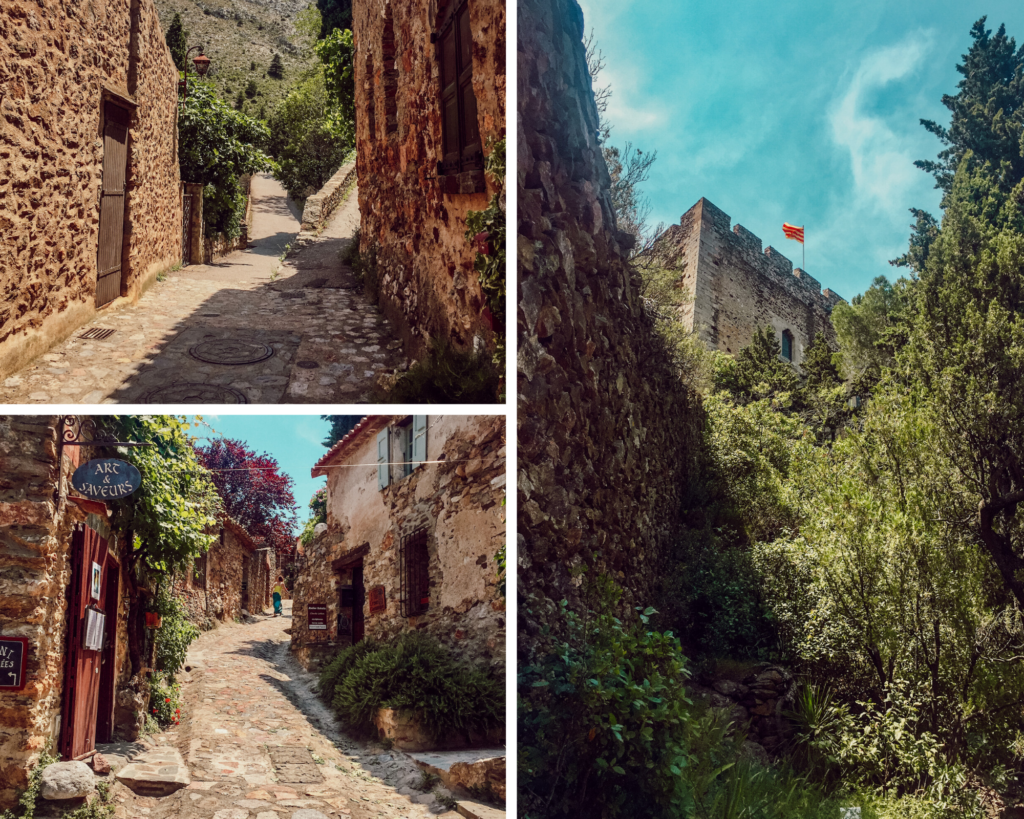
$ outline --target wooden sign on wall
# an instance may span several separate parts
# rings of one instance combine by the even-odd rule
[[[385,587],[382,584],[369,589],[369,610],[371,614],[376,613],[381,613],[386,611]]]
[[[25,688],[25,672],[28,650],[28,639],[20,637],[6,637],[0,636],[0,690],[7,690],[16,691]]]
[[[324,604],[309,604],[307,607],[307,626],[310,631],[317,630],[327,630],[327,606]]]

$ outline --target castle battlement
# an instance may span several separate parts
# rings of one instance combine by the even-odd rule
[[[833,307],[844,299],[829,289],[822,289],[820,282],[772,246],[764,247],[761,238],[738,223],[733,227],[731,216],[703,197],[681,217],[680,223],[669,228],[659,241],[659,255],[666,266],[681,271],[680,285],[692,293],[693,303],[683,310],[681,318],[693,329],[698,328],[710,346],[734,353],[748,342],[756,328],[771,325],[792,349],[792,360],[798,365],[805,348],[819,331],[834,345],[835,337],[829,317]]]

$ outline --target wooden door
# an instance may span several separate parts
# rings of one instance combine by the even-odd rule
[[[106,102],[104,108],[104,155],[101,188],[96,306],[101,306],[108,303],[120,295],[127,158],[127,141],[130,112],[113,103]]]
[[[352,644],[357,643],[364,639],[364,602],[365,596],[363,582],[363,568],[361,562],[353,571],[352,579],[353,591]]]
[[[95,747],[103,652],[84,648],[87,609],[101,610],[104,603],[105,566],[108,554],[107,542],[93,530],[80,524],[74,530],[72,538],[72,577],[68,592],[66,657],[60,750],[63,759],[75,759],[92,751]],[[94,563],[98,566],[100,578],[100,593],[98,599],[92,595]]]
[[[102,595],[103,611],[106,616],[105,627],[105,643],[101,655],[101,665],[96,740],[103,743],[112,741],[114,700],[116,684],[115,676],[117,645],[117,631],[119,591],[119,564],[107,553],[105,566]]]

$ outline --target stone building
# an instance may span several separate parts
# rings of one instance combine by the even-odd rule
[[[581,579],[608,575],[623,588],[622,607],[653,604],[668,547],[681,526],[684,494],[698,473],[703,419],[699,398],[680,383],[641,299],[640,282],[627,262],[633,238],[618,230],[610,196],[610,177],[598,142],[599,120],[583,45],[584,19],[577,0],[519,0],[518,7],[518,308],[518,529],[519,647],[526,662],[554,619],[546,615],[563,599],[578,609]]]
[[[833,348],[838,345],[830,318],[831,310],[843,299],[828,289],[822,290],[818,281],[770,246],[762,250],[762,240],[738,224],[730,230],[731,218],[706,199],[702,199],[683,215],[680,224],[671,226],[659,241],[659,253],[666,266],[680,270],[680,286],[691,298],[682,309],[682,321],[687,329],[696,330],[708,347],[734,354],[749,344],[756,330],[771,325],[782,347],[782,356],[798,367],[817,333],[822,333]]]
[[[208,629],[214,627],[217,621],[223,622],[239,618],[243,610],[256,614],[261,613],[271,602],[271,591],[275,574],[275,558],[273,549],[259,548],[242,526],[229,517],[224,517],[215,533],[216,538],[206,553],[193,562],[192,571],[175,578],[174,592],[187,608],[190,620],[201,628]]]
[[[79,463],[106,453],[64,444],[62,422],[55,416],[0,416],[0,573],[0,646],[7,661],[0,670],[0,809],[11,806],[27,784],[28,772],[48,742],[64,758],[76,758],[116,736],[136,739],[145,706],[133,684],[127,646],[128,599],[122,538],[111,532],[105,503],[75,497],[68,478]],[[84,648],[88,625],[95,625],[102,645],[96,649]],[[19,643],[25,659],[23,677],[18,655]]]
[[[294,590],[292,648],[304,666],[312,668],[344,647],[365,638],[388,640],[411,628],[425,630],[469,659],[489,663],[496,675],[504,674],[505,602],[499,593],[496,555],[504,542],[505,428],[502,416],[375,416],[365,418],[317,463],[311,474],[327,477],[327,523],[298,561]]]
[[[97,309],[120,297],[134,299],[164,271],[182,260],[182,207],[176,139],[177,72],[163,37],[153,0],[83,0],[9,0],[0,5],[0,364],[0,377],[6,376],[92,318]]]
[[[485,209],[495,190],[493,180],[484,174],[484,161],[492,143],[505,137],[505,0],[433,0],[411,4],[387,0],[353,3],[353,32],[357,49],[355,69],[358,185],[361,218],[360,251],[376,254],[380,305],[401,333],[409,354],[420,355],[429,337],[445,338],[458,348],[467,349],[477,337],[488,340],[492,331],[490,315],[474,268],[475,250],[465,237],[467,211]]]

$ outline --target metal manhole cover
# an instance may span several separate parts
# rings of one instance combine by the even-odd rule
[[[319,367],[319,364],[317,362],[310,360],[301,360],[297,362],[297,366],[304,369],[314,369]]]
[[[179,382],[162,387],[145,394],[142,398],[142,403],[157,404],[247,404],[248,400],[242,392],[231,388],[218,385],[186,382]]]
[[[274,353],[274,349],[268,345],[252,341],[233,339],[216,339],[209,341],[205,341],[191,347],[188,352],[193,358],[208,363],[227,365],[240,365],[256,363],[271,357]]]

